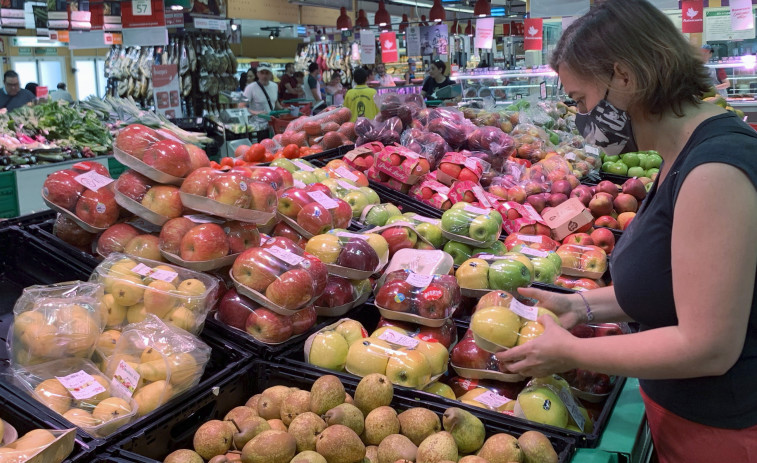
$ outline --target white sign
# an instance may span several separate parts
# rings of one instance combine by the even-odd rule
[[[375,38],[375,32],[365,29],[360,31],[360,60],[362,64],[375,64],[376,47]]]
[[[56,377],[61,384],[67,389],[76,400],[81,400],[93,397],[106,391],[106,389],[89,374],[81,370],[80,371],[61,377]]]
[[[151,4],[151,0],[132,0],[132,16],[151,16],[152,14]]]
[[[476,27],[474,44],[475,48],[487,49],[491,49],[493,45],[494,18],[481,18],[476,20]]]
[[[726,9],[721,9],[717,10],[710,9],[705,10],[704,37],[705,41],[720,41],[746,39],[755,39],[755,28],[736,31],[732,30],[730,10]]]
[[[411,26],[406,29],[406,40],[407,56],[421,56],[421,45],[420,28],[417,26]]]
[[[212,30],[219,31],[226,31],[228,28],[228,22],[225,20],[214,19],[204,18],[194,18],[194,27],[198,29]]]
[[[730,7],[731,27],[733,31],[738,31],[754,29],[754,16],[752,10],[751,0],[730,0]]]
[[[168,118],[177,118],[182,117],[181,99],[179,85],[179,80],[181,77],[178,72],[178,66],[175,64],[168,64],[164,65],[153,65],[152,79],[154,91],[154,99],[157,112]]]

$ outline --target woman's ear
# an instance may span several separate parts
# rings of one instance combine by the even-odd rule
[[[632,75],[629,68],[623,63],[615,62],[613,70],[613,86],[619,89],[629,90],[633,84],[632,80]]]

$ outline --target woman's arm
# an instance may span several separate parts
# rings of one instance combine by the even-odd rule
[[[753,232],[757,227],[757,190],[741,170],[725,164],[712,163],[696,167],[684,181],[677,200],[672,233],[672,262],[673,288],[679,325],[634,334],[587,339],[575,338],[546,317],[539,319],[547,326],[544,335],[523,345],[496,355],[509,363],[508,367],[517,372],[536,376],[578,368],[649,379],[687,378],[722,375],[734,365],[743,349],[752,302],[757,264],[757,242],[753,238]]]

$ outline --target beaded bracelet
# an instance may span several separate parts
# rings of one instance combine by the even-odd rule
[[[581,298],[585,304],[586,308],[586,313],[587,321],[591,323],[594,319],[594,315],[587,300],[580,290],[577,293]]]

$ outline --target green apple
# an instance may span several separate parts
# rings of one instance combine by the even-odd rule
[[[646,171],[646,176],[650,178],[652,178],[653,175],[659,173],[659,168],[658,168],[654,167],[656,168],[651,168]]]
[[[489,289],[489,284],[488,279],[489,265],[487,261],[477,258],[472,258],[467,260],[460,265],[455,274],[458,283],[461,288],[476,289]]]
[[[506,307],[491,306],[476,310],[471,319],[470,328],[476,335],[499,346],[507,348],[515,346],[519,336],[519,332],[522,322],[521,317],[516,314]]]
[[[479,215],[472,220],[469,227],[469,236],[473,239],[484,242],[493,242],[499,237],[501,224],[495,218],[489,215]]]
[[[385,205],[376,205],[369,210],[365,217],[364,223],[368,225],[380,226],[384,226],[389,218],[390,217]]]
[[[606,162],[602,164],[601,169],[602,172],[607,172],[609,168],[613,165],[613,162]]]
[[[647,165],[649,162],[650,157],[647,153],[639,152],[641,153],[637,153],[640,162],[639,163],[639,167],[640,167],[646,170],[648,168]]]
[[[549,251],[547,257],[547,258],[551,260],[554,266],[558,273],[558,276],[560,272],[561,274],[562,263],[562,259],[559,254],[553,251]]]
[[[449,254],[453,259],[455,265],[462,265],[466,260],[471,258],[472,248],[464,243],[450,241],[444,246],[443,250]]]
[[[406,217],[402,215],[391,215],[387,220],[386,225],[387,225],[398,222],[404,222],[411,223],[411,221]]]
[[[663,161],[662,157],[658,154],[656,153],[651,153],[647,156],[649,156],[649,168],[657,168],[659,169]]]
[[[519,407],[526,419],[535,422],[563,428],[567,426],[569,415],[567,408],[563,402],[551,388],[544,386],[529,386],[518,395],[516,411]]]
[[[492,245],[486,248],[474,248],[472,255],[481,254],[489,254],[497,256],[500,255],[504,255],[507,251],[507,249],[503,242],[499,241],[495,241]]]
[[[327,171],[321,168],[314,168],[313,172],[319,182],[323,182],[325,180],[329,178],[328,173]]]
[[[334,330],[330,330],[319,333],[314,337],[309,353],[309,363],[313,365],[332,370],[340,371],[344,369],[347,358],[350,345],[343,335]]]
[[[406,348],[402,348],[392,353],[386,366],[386,377],[395,385],[413,388],[422,388],[430,382],[431,374],[431,366],[424,355],[416,350],[411,350]]]
[[[614,162],[607,168],[607,172],[610,173],[620,175],[627,175],[627,173],[628,167],[624,164],[621,162]]]
[[[620,160],[620,156],[618,155],[606,155],[604,159],[605,162],[616,162]]]
[[[393,204],[389,203],[384,203],[384,205],[386,209],[389,214],[389,216],[398,216],[403,215],[398,207]]]
[[[298,167],[293,164],[289,159],[283,158],[279,158],[273,160],[270,165],[276,167],[280,167],[285,169],[293,174],[299,170]]]
[[[303,171],[295,171],[292,175],[294,180],[298,180],[307,185],[319,182],[313,172]]]
[[[393,350],[387,342],[379,339],[371,338],[356,342],[350,345],[346,360],[345,369],[354,374],[363,377],[373,373],[385,374],[390,355]]]
[[[624,164],[629,167],[635,167],[640,165],[640,161],[638,153],[632,152],[621,155],[621,159]]]
[[[627,172],[628,177],[642,177],[646,175],[646,171],[641,167],[640,166],[636,166],[634,167],[630,167]]]
[[[376,204],[376,205],[381,203],[381,201],[378,195],[372,188],[366,187],[359,187],[359,191],[363,192],[366,196],[368,198],[369,204]]]
[[[457,399],[451,387],[443,383],[437,381],[430,384],[423,389],[423,391],[429,393],[441,396],[453,400]]]
[[[503,290],[509,292],[514,293],[517,288],[527,286],[532,282],[532,277],[531,273],[524,263],[513,259],[504,259],[495,262],[489,266],[489,283],[491,289]]]
[[[534,269],[534,281],[551,284],[555,282],[556,278],[561,271],[555,267],[553,262],[548,257],[535,257],[531,259]]]
[[[341,335],[346,341],[350,347],[355,342],[367,337],[367,332],[361,323],[355,320],[347,319],[340,323],[334,330]],[[346,360],[346,353],[345,355],[345,362]]]
[[[379,261],[383,261],[388,258],[389,252],[389,247],[387,242],[385,238],[379,234],[374,233],[370,233],[366,235],[368,244],[375,250],[378,257],[379,257]]]
[[[441,249],[444,245],[445,240],[443,236],[440,228],[430,223],[422,222],[415,226],[416,231],[432,245],[436,249]]]
[[[443,213],[441,221],[442,229],[448,232],[464,236],[469,236],[469,231],[471,219],[469,214],[460,208],[455,208],[451,208]]]
[[[519,261],[524,264],[529,271],[533,280],[535,273],[533,264],[531,261],[531,259],[524,254],[515,251],[506,252],[503,257],[510,259],[513,259]]]
[[[500,227],[502,226],[503,222],[503,218],[500,212],[496,210],[492,209],[489,213],[488,215],[489,215],[495,219],[498,223]]]
[[[323,180],[319,180],[319,183],[321,183],[327,187],[328,187],[332,194],[333,195],[338,197],[337,193],[340,188],[336,180],[331,178],[327,178]]]
[[[357,190],[353,190],[344,196],[342,199],[350,205],[353,214],[353,218],[359,218],[362,214],[363,210],[370,205],[370,201],[366,194],[361,191]]]

